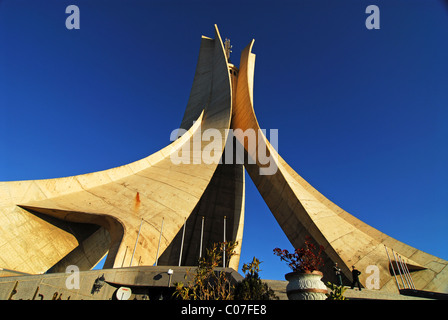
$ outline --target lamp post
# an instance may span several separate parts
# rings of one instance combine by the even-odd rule
[[[167,272],[167,273],[169,276],[169,283],[168,287],[170,287],[171,283],[171,278],[174,272],[172,269],[169,269]]]

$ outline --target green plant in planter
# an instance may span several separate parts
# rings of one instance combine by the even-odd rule
[[[344,293],[346,289],[347,288],[343,286],[339,286],[330,282],[327,282],[326,285],[331,291],[331,292],[326,294],[327,296],[327,300],[348,300],[344,295]]]
[[[245,278],[235,286],[235,300],[278,300],[278,298],[270,287],[260,279],[259,274],[260,270],[259,266],[261,262],[256,258],[254,257],[251,263],[244,264],[242,270],[245,274]]]

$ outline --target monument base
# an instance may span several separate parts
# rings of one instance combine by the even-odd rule
[[[118,300],[124,298],[131,300],[170,300],[174,291],[174,283],[179,282],[188,282],[194,274],[197,267],[193,266],[139,266],[133,267],[95,270],[64,273],[57,273],[33,275],[9,275],[0,277],[0,300]],[[231,280],[240,281],[244,278],[231,268],[216,268],[216,271],[225,271]],[[131,292],[128,297],[126,291]]]

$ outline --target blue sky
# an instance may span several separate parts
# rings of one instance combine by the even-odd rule
[[[254,38],[256,59],[254,97],[255,109],[261,128],[279,130],[279,153],[303,177],[331,200],[358,218],[393,237],[426,252],[448,260],[447,232],[448,222],[448,128],[448,7],[445,2],[428,0],[386,1],[240,1],[46,1],[0,0],[0,181],[39,179],[76,175],[116,167],[145,157],[168,144],[171,131],[180,125],[194,76],[201,35],[214,37],[214,24],[218,25],[223,38],[230,38],[233,46],[232,61],[238,66],[241,50]],[[247,175],[246,186],[246,215],[241,264],[251,261],[254,255],[262,261],[261,277],[281,280],[288,269],[271,251],[276,247],[293,249]],[[380,30],[368,30],[365,26],[366,6],[376,4],[380,10]],[[80,30],[67,30],[65,8],[73,3],[80,8]]]

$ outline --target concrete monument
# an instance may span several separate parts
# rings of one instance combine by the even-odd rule
[[[64,272],[67,265],[76,265],[82,270],[90,270],[107,254],[105,269],[135,266],[194,266],[207,247],[218,241],[238,241],[236,251],[240,254],[243,237],[244,211],[244,170],[246,170],[294,248],[302,246],[306,235],[325,247],[325,276],[334,282],[332,267],[336,261],[341,268],[346,281],[351,280],[351,268],[354,264],[360,271],[374,265],[379,274],[379,289],[394,292],[403,277],[418,290],[448,292],[448,274],[447,261],[423,252],[392,238],[362,222],[327,199],[300,176],[283,160],[261,130],[254,112],[253,97],[255,55],[252,51],[253,41],[242,51],[239,69],[229,62],[230,44],[222,40],[216,25],[214,38],[202,37],[194,80],[178,136],[173,142],[161,150],[145,158],[120,167],[76,176],[53,179],[7,182],[0,182],[0,267],[25,273]],[[225,262],[229,267],[238,270],[239,254]],[[243,161],[237,161],[233,155],[239,146],[243,146]],[[248,138],[247,131],[256,134],[255,147]],[[211,131],[214,135],[213,150],[205,136],[209,136]],[[363,272],[361,282],[369,281],[369,273]],[[265,155],[269,161],[261,161],[260,154]],[[231,150],[229,158],[223,155]]]

